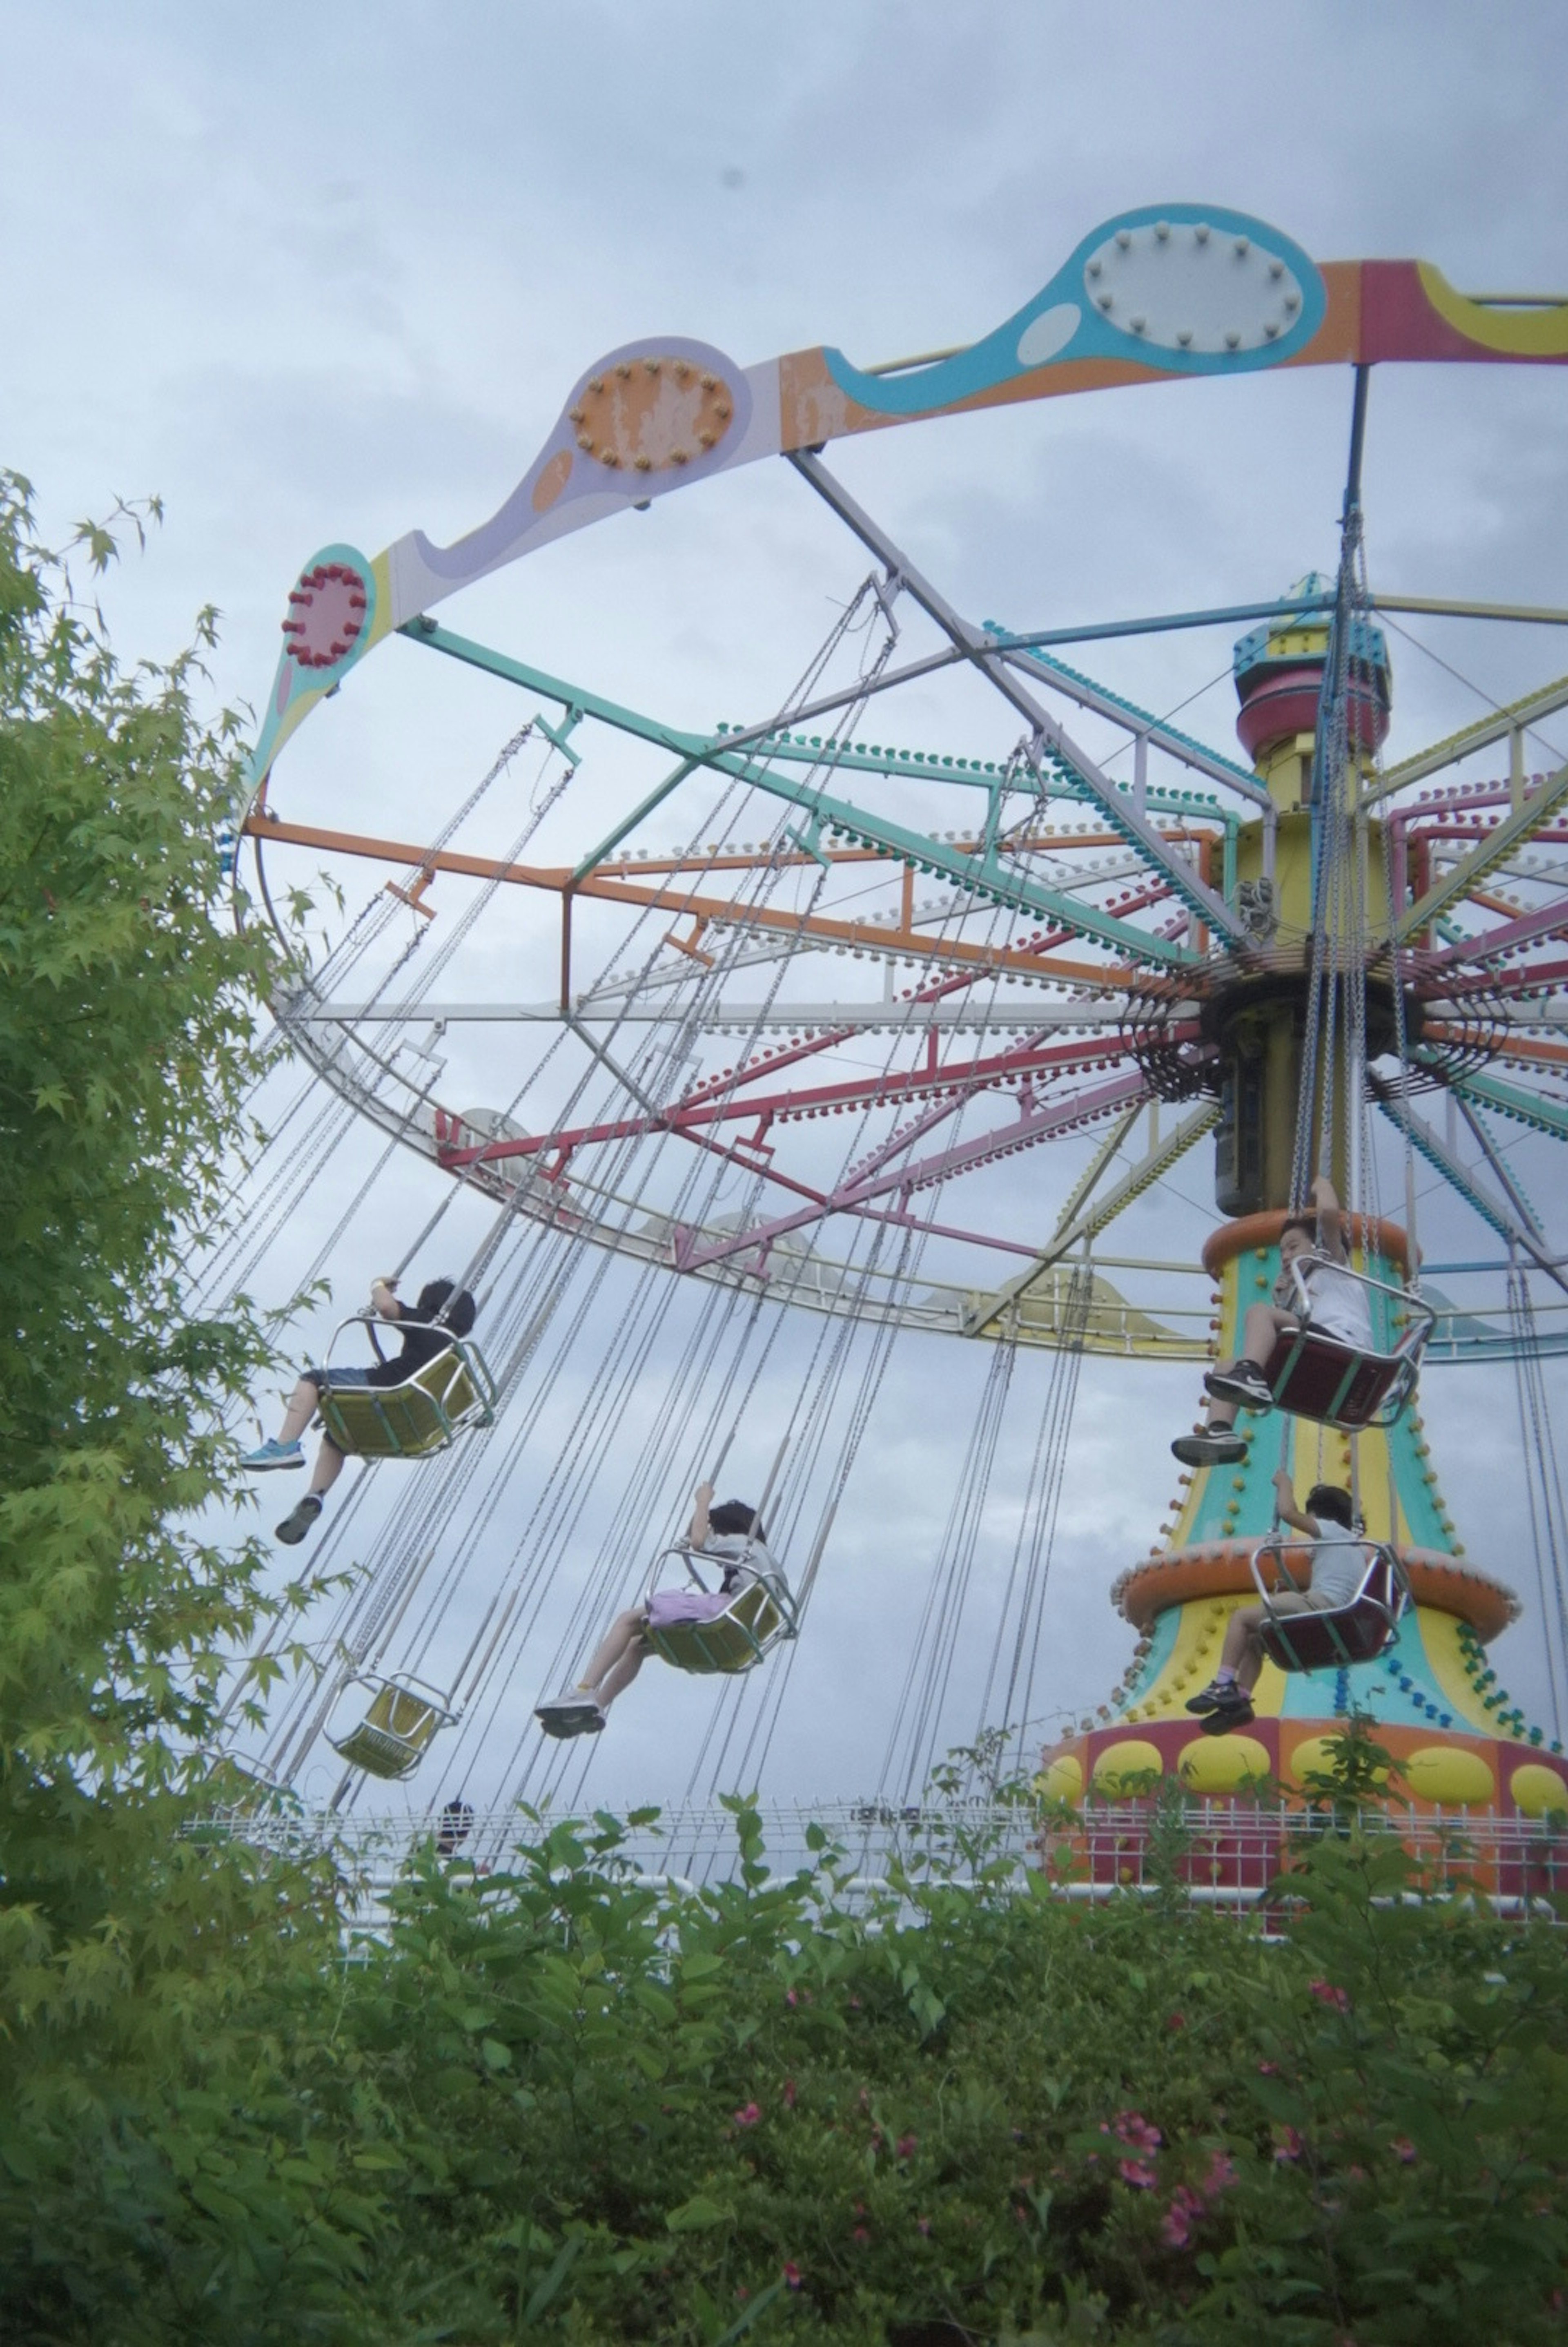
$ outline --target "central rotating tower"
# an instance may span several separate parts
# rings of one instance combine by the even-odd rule
[[[1418,1406],[1391,1424],[1353,1435],[1278,1413],[1243,1420],[1253,1435],[1245,1462],[1182,1471],[1159,1541],[1115,1583],[1114,1601],[1140,1635],[1133,1663],[1108,1706],[1045,1757],[1044,1789],[1074,1801],[1091,1788],[1110,1799],[1170,1772],[1196,1793],[1223,1795],[1270,1778],[1298,1787],[1326,1766],[1326,1747],[1352,1709],[1369,1717],[1400,1768],[1400,1794],[1423,1804],[1538,1818],[1568,1807],[1568,1768],[1497,1683],[1485,1647],[1522,1610],[1511,1588],[1469,1561],[1440,1490]],[[1247,1305],[1271,1293],[1280,1270],[1278,1241],[1290,1201],[1303,1099],[1319,1113],[1324,1089],[1352,1110],[1333,1135],[1332,1179],[1351,1209],[1364,1172],[1354,1161],[1355,1098],[1403,1024],[1407,1045],[1422,1034],[1420,999],[1393,994],[1404,973],[1392,954],[1367,970],[1361,1048],[1352,1053],[1342,1031],[1325,1037],[1314,1083],[1302,1094],[1312,974],[1315,856],[1320,856],[1324,792],[1361,793],[1389,725],[1390,673],[1384,635],[1365,618],[1351,617],[1344,673],[1342,759],[1325,760],[1317,736],[1331,637],[1325,581],[1313,574],[1290,591],[1305,606],[1240,639],[1235,652],[1238,734],[1278,811],[1273,869],[1265,869],[1265,825],[1245,825],[1237,841],[1238,898],[1247,913],[1256,949],[1208,963],[1203,990],[1166,1005],[1166,1048],[1149,1051],[1170,1094],[1217,1082],[1216,1202],[1229,1217],[1207,1244],[1216,1353],[1237,1355]],[[1380,1660],[1349,1670],[1288,1674],[1266,1662],[1246,1732],[1205,1736],[1185,1702],[1214,1675],[1229,1614],[1257,1598],[1250,1559],[1274,1528],[1273,1473],[1283,1463],[1300,1491],[1319,1480],[1355,1488],[1369,1538],[1397,1549],[1415,1600]],[[1347,1211],[1355,1268],[1393,1286],[1410,1273],[1408,1235],[1395,1224]],[[1384,827],[1369,814],[1354,827],[1363,939],[1388,933]],[[1196,1032],[1201,1048],[1186,1051],[1176,1039]]]

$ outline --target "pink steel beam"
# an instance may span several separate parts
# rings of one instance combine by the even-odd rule
[[[798,1040],[763,1059],[701,1084],[685,1097],[686,1106],[730,1094],[738,1084],[750,1082],[764,1073],[770,1075],[857,1036],[857,1029],[828,1030],[815,1037]],[[953,973],[902,991],[899,999],[924,1004],[941,1001],[950,995],[983,982],[994,974],[983,968]],[[1033,936],[1012,941],[1011,951],[1046,954],[1076,933],[1062,929],[1035,932]],[[1150,884],[1114,907],[1120,918],[1170,897],[1168,884]],[[1186,917],[1159,934],[1174,936],[1186,924]]]
[[[854,1108],[929,1100],[933,1093],[961,1092],[966,1095],[1036,1074],[1077,1071],[1125,1056],[1130,1047],[1124,1040],[1094,1036],[1048,1047],[1022,1046],[956,1067],[950,1063],[879,1077],[738,1100],[727,1096],[679,1101],[663,1112],[461,1148],[443,1147],[440,1162],[452,1171],[477,1162],[555,1154],[561,1163],[580,1147],[637,1137],[656,1130],[700,1138],[704,1128],[753,1117],[765,1125],[779,1119],[829,1114]]]
[[[1012,1126],[952,1146],[911,1166],[881,1171],[867,1179],[840,1184],[819,1209],[808,1209],[752,1226],[746,1232],[703,1245],[690,1229],[676,1232],[675,1260],[678,1269],[697,1270],[743,1253],[767,1250],[780,1237],[838,1213],[860,1211],[875,1200],[896,1193],[905,1199],[914,1192],[990,1163],[1146,1096],[1142,1070],[1115,1077],[1107,1083],[1054,1105],[1027,1107]]]
[[[1532,942],[1540,942],[1568,930],[1568,907],[1561,899],[1468,939],[1420,958],[1418,983],[1424,985],[1428,975],[1465,964],[1486,960]]]

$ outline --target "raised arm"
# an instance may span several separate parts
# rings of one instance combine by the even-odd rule
[[[1288,1471],[1282,1468],[1276,1471],[1274,1481],[1277,1513],[1282,1522],[1314,1541],[1320,1537],[1320,1525],[1317,1519],[1303,1512],[1297,1506],[1292,1481]]]
[[[688,1532],[688,1542],[693,1548],[701,1549],[706,1546],[709,1536],[709,1508],[715,1492],[712,1482],[704,1482],[697,1487],[695,1496],[693,1513]]]
[[[397,1282],[395,1278],[376,1277],[372,1282],[371,1292],[372,1308],[380,1318],[395,1321],[402,1317],[402,1310],[395,1293]]]
[[[1341,1261],[1349,1260],[1344,1236],[1342,1209],[1332,1184],[1326,1176],[1320,1175],[1314,1180],[1312,1194],[1313,1204],[1317,1213],[1319,1246],[1323,1252]]]

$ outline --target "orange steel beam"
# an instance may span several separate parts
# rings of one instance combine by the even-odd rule
[[[536,867],[445,849],[434,850],[406,843],[282,821],[253,812],[242,826],[245,834],[264,842],[301,846],[416,868],[531,887],[562,897],[565,910],[573,897],[590,897],[638,908],[662,908],[680,916],[898,953],[947,966],[1024,975],[1116,992],[1125,990],[1122,968],[1052,959],[1017,948],[986,948],[958,940],[935,940],[919,931],[738,905],[732,900],[680,890],[640,888],[601,869],[574,883],[571,867]],[[734,858],[735,868],[754,869],[756,858]],[[888,862],[864,854],[857,860]]]
[[[1492,1027],[1481,1022],[1473,1027],[1430,1020],[1422,1026],[1422,1040],[1453,1043],[1461,1047],[1476,1040],[1489,1044],[1500,1060],[1546,1067],[1568,1067],[1568,1045],[1529,1037],[1498,1037]]]

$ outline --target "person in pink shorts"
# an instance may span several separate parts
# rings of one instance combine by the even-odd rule
[[[697,1489],[687,1543],[695,1556],[720,1565],[720,1587],[716,1594],[695,1588],[657,1590],[643,1604],[619,1613],[593,1655],[583,1679],[555,1701],[539,1706],[536,1715],[546,1734],[561,1737],[597,1732],[603,1727],[611,1704],[635,1679],[651,1648],[644,1633],[678,1624],[713,1620],[724,1613],[739,1589],[759,1579],[783,1587],[782,1572],[766,1546],[762,1521],[751,1504],[733,1500],[715,1505],[710,1482]]]

